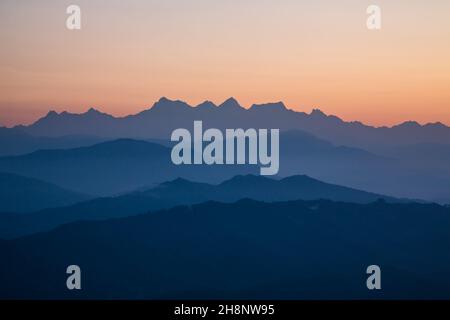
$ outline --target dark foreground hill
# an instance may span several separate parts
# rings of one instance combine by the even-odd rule
[[[40,210],[46,208],[65,206],[71,205],[78,202],[87,200],[89,196],[64,189],[52,184],[31,178],[23,177],[18,175],[0,172],[0,212],[26,212]]]
[[[450,298],[450,208],[431,204],[391,204],[383,202],[368,204],[353,204],[324,201],[300,201],[268,204],[251,200],[242,200],[232,204],[210,202],[189,207],[180,207],[133,217],[98,222],[79,222],[63,226],[53,231],[15,240],[0,242],[0,253],[2,260],[0,267],[0,298],[138,299],[359,299]],[[80,265],[82,272],[82,291],[70,291],[66,289],[66,267],[73,264]],[[366,286],[366,267],[374,264],[381,266],[381,291],[369,291]]]
[[[212,200],[226,202],[233,202],[243,198],[266,201],[309,200],[325,199],[358,203],[368,203],[381,199],[391,202],[398,202],[398,199],[340,186],[324,183],[306,176],[294,176],[278,180],[257,176],[248,175],[244,176],[237,176],[218,185],[193,182],[180,178],[173,181],[163,183],[156,187],[145,191],[135,192],[117,197],[101,198],[91,200],[64,207],[47,209],[32,213],[19,215],[15,214],[0,214],[0,238],[12,238],[52,229],[62,224],[79,220],[92,220],[114,218],[140,214],[153,210],[172,207],[178,205],[199,203]]]

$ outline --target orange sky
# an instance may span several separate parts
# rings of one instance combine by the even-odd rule
[[[1,0],[0,7],[0,124],[9,126],[20,123],[29,123],[46,114],[48,110],[84,112],[91,106],[115,115],[135,113],[149,107],[162,96],[197,104],[205,100],[220,103],[232,95],[248,108],[251,104],[283,100],[289,108],[309,112],[314,107],[347,120],[359,120],[372,125],[391,125],[407,120],[416,120],[422,123],[439,121],[450,124],[450,0],[379,0],[375,1],[353,0],[230,0],[226,1],[212,0],[89,0],[67,1],[31,0],[25,1]],[[70,31],[65,28],[66,7],[74,2],[82,8],[82,31]],[[366,27],[366,7],[374,2],[382,8],[382,31],[369,31]]]

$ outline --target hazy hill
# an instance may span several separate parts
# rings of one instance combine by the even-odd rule
[[[144,141],[129,139],[120,139],[85,147],[61,150],[42,150],[26,155],[10,157],[0,157],[0,171],[13,173],[46,181],[77,192],[101,196],[109,196],[125,193],[139,188],[148,187],[179,177],[201,182],[218,183],[239,174],[259,174],[259,166],[240,165],[236,166],[219,165],[211,166],[204,165],[176,166],[172,164],[170,157],[170,142],[163,145],[161,140]],[[282,133],[280,137],[280,176],[288,176],[305,174],[326,182],[348,186],[377,193],[392,195],[398,197],[412,198],[446,202],[450,199],[450,173],[441,166],[436,166],[407,161],[395,156],[382,157],[358,148],[338,146],[300,130],[290,130]]]
[[[26,155],[18,156],[0,157],[0,170],[32,177],[53,183],[71,189],[97,195],[112,195],[180,177],[201,181],[217,183],[238,174],[255,173],[259,172],[259,166],[173,166],[170,157],[170,142],[163,146],[161,141],[155,140],[159,143],[128,139],[120,139],[80,148],[53,150],[41,150]],[[296,156],[314,158],[333,159],[337,157],[340,164],[359,162],[362,166],[366,160],[379,161],[385,160],[359,149],[336,147],[332,144],[299,130],[283,133],[280,138],[282,147],[280,157],[282,174],[289,175],[308,172],[303,170],[303,166],[294,164],[288,166],[291,157],[298,162]],[[331,162],[327,167],[331,168]]]
[[[259,176],[237,176],[218,185],[193,182],[182,179],[167,182],[148,190],[128,194],[116,197],[94,199],[65,207],[47,209],[32,213],[19,215],[15,214],[0,214],[0,238],[12,238],[43,231],[49,230],[62,224],[79,220],[92,220],[113,218],[141,214],[147,211],[173,207],[177,205],[198,203],[212,200],[230,202],[245,198],[268,201],[296,200],[300,199],[309,200],[326,199],[359,203],[367,203],[382,199],[391,202],[398,202],[402,200],[385,196],[321,182],[306,176],[296,176],[275,180]]]
[[[118,140],[111,142],[107,142],[91,146],[65,150],[43,150],[22,156],[0,158],[0,170],[19,174],[47,181],[69,189],[96,195],[125,191],[132,186],[137,186],[133,181],[144,181],[150,183],[159,177],[164,177],[162,168],[167,168],[169,164],[167,160],[168,149],[159,145],[133,140]],[[149,180],[148,176],[153,176],[154,180]]]
[[[345,146],[339,146],[301,131],[295,130],[284,132],[280,137],[280,157],[282,161],[280,167],[280,175],[287,176],[302,174],[306,174],[320,180],[341,185],[351,186],[357,189],[369,190],[376,193],[387,194],[399,197],[422,199],[446,203],[450,200],[450,171],[447,160],[450,148],[443,145],[418,145],[417,150],[412,146],[399,146],[380,149],[378,155],[363,149]]]
[[[31,178],[23,177],[18,175],[0,172],[0,212],[26,212],[40,210],[46,208],[57,207],[69,205],[82,201],[87,200],[89,196],[64,189],[52,184],[41,181]]]
[[[390,157],[399,159],[404,162],[424,168],[432,169],[438,169],[450,175],[450,144],[443,144],[421,143],[422,144],[404,145],[381,149],[378,152]]]
[[[16,128],[11,129],[5,128],[0,128],[0,156],[8,156],[25,154],[44,149],[64,149],[73,148],[91,145],[107,140],[108,139],[98,137],[77,135],[72,136],[50,137],[43,137],[35,136],[25,133],[24,130]]]
[[[181,207],[123,219],[94,222],[79,222],[63,226],[50,232],[0,243],[0,254],[2,258],[0,277],[0,298],[147,299],[410,299],[450,299],[450,233],[450,209],[432,204],[392,204],[380,202],[369,204],[353,204],[324,201],[300,201],[269,204],[250,200],[242,200],[231,205],[210,202],[189,207]],[[82,291],[68,291],[65,286],[67,265],[78,264],[82,271]],[[380,265],[382,272],[382,291],[369,291],[366,287],[366,268],[373,264]]]
[[[259,168],[244,166],[218,166],[213,167],[177,166],[173,165],[170,156],[171,149],[155,143],[128,139],[122,139],[102,143],[91,146],[64,150],[43,150],[22,156],[0,157],[0,170],[43,180],[73,190],[94,195],[113,195],[130,191],[145,186],[149,186],[178,177],[193,178],[214,182],[218,182],[237,174],[254,173]]]
[[[357,203],[367,203],[382,199],[387,201],[398,202],[399,200],[395,198],[322,182],[304,175],[300,176],[293,176],[277,180],[260,176],[249,175],[245,176],[236,176],[216,186],[207,184],[195,183],[186,180],[180,179],[162,184],[153,189],[141,193],[161,199],[173,199],[180,200],[184,203],[202,202],[207,200],[228,201],[235,201],[244,198],[250,198],[255,200],[274,201],[295,200],[299,199],[306,200],[312,200],[323,199],[352,202]]]

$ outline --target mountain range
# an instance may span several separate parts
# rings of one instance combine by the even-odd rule
[[[29,126],[19,126],[14,129],[36,136],[57,137],[76,135],[80,135],[113,138],[130,138],[145,139],[154,138],[167,140],[174,129],[179,128],[190,128],[194,120],[202,120],[206,128],[216,128],[220,129],[231,128],[278,128],[283,131],[299,129],[336,144],[369,149],[378,147],[420,143],[439,143],[448,145],[450,140],[450,128],[440,122],[421,125],[414,121],[410,121],[391,127],[373,127],[357,122],[346,122],[334,115],[327,115],[318,109],[314,109],[310,114],[289,110],[282,102],[254,105],[247,109],[243,108],[233,97],[218,106],[208,101],[194,107],[182,101],[174,101],[166,98],[162,98],[151,107],[137,114],[121,117],[115,117],[92,108],[84,114],[74,114],[66,112],[58,113],[52,110],[45,116]]]
[[[194,107],[184,102],[162,98],[150,108],[134,115],[115,117],[92,108],[84,114],[51,112],[31,125],[0,129],[0,298],[61,299],[359,299],[450,298],[450,265],[449,250],[450,206],[431,202],[450,203],[450,128],[440,123],[421,125],[411,121],[392,127],[371,127],[358,122],[347,122],[316,109],[309,114],[290,110],[281,102],[258,105],[245,109],[233,97],[218,106],[208,101]],[[259,167],[248,165],[173,165],[171,159],[170,133],[177,128],[192,129],[194,120],[203,120],[203,128],[280,128],[280,170],[277,176],[270,178],[258,176]],[[68,291],[65,286],[67,265],[78,264],[82,270],[83,291]],[[366,267],[374,263],[382,268],[382,291],[368,291],[366,285]]]
[[[194,182],[179,178],[175,180],[163,183],[151,189],[135,192],[115,197],[99,198],[85,201],[68,206],[46,209],[26,214],[8,213],[0,214],[0,238],[7,239],[49,230],[63,224],[79,220],[98,220],[137,215],[150,211],[182,205],[189,205],[209,201],[233,202],[243,198],[266,201],[307,200],[325,199],[357,203],[368,203],[380,200],[391,202],[391,203],[408,201],[321,182],[306,176],[293,176],[279,180],[259,176],[247,175],[234,177],[217,185]]]
[[[173,165],[170,156],[171,141],[155,140],[148,141],[129,139],[118,139],[87,146],[67,149],[41,150],[24,155],[0,157],[0,171],[37,179],[80,193],[96,196],[112,196],[129,192],[137,189],[150,187],[179,177],[195,181],[217,184],[236,175],[257,174],[259,167],[250,165],[228,166],[210,166],[206,165],[184,166]],[[402,198],[411,198],[444,203],[450,202],[450,172],[444,157],[438,155],[443,153],[426,151],[415,160],[409,157],[411,151],[405,148],[405,158],[393,153],[383,156],[355,147],[339,146],[300,130],[291,130],[280,133],[280,177],[305,174],[322,181]],[[427,161],[427,155],[432,158]],[[441,150],[447,150],[442,146]]]
[[[328,115],[316,108],[310,114],[289,110],[282,102],[254,105],[246,110],[232,97],[218,106],[208,100],[194,107],[184,102],[162,98],[151,107],[139,113],[123,117],[115,117],[92,108],[81,114],[51,112],[31,125],[12,128],[0,128],[0,156],[20,156],[28,157],[29,153],[41,150],[91,147],[96,144],[118,139],[132,139],[155,143],[170,147],[170,133],[177,128],[192,129],[193,120],[202,120],[204,128],[279,128],[284,136],[281,146],[281,157],[280,176],[306,174],[323,181],[394,196],[423,199],[443,203],[450,203],[450,128],[441,123],[421,125],[411,120],[393,127],[373,127],[357,122],[346,122],[336,116]],[[117,174],[115,180],[94,172],[100,180],[87,182],[83,177],[91,173],[93,168],[82,165],[85,173],[78,171],[76,175],[82,177],[78,182],[71,182],[60,177],[62,171],[45,176],[46,168],[41,173],[22,168],[18,164],[13,171],[8,163],[0,170],[32,177],[83,193],[105,196],[129,191],[133,189],[169,180],[178,176],[203,182],[217,183],[238,174],[253,173],[252,168],[237,168],[231,170],[216,166],[210,170],[189,167],[182,175],[179,168],[162,169],[162,176],[149,177],[145,174],[131,179],[125,177],[123,187],[116,186],[121,175]],[[177,171],[176,175],[163,173]],[[100,184],[104,177],[108,183]],[[134,171],[127,166],[124,171]],[[100,168],[99,173],[105,170]]]
[[[206,166],[175,166],[170,159],[171,148],[151,142],[128,139],[121,139],[112,141],[104,142],[90,146],[70,149],[44,150],[37,151],[26,155],[2,157],[0,159],[0,171],[22,175],[55,184],[64,188],[96,196],[109,196],[129,192],[135,189],[149,186],[180,177],[202,181],[219,182],[238,174],[256,173],[258,168],[247,166],[222,166],[216,167]]]

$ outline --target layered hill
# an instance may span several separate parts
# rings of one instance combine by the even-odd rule
[[[115,197],[101,198],[86,201],[69,206],[48,209],[26,214],[0,214],[0,238],[12,238],[43,231],[49,230],[63,224],[79,220],[98,220],[142,214],[148,211],[177,206],[194,204],[212,200],[226,202],[231,202],[246,198],[265,201],[306,200],[325,199],[358,203],[368,203],[380,200],[391,202],[403,202],[407,200],[401,200],[390,197],[321,182],[306,176],[294,176],[278,180],[257,176],[246,175],[248,176],[237,176],[218,185],[194,182],[179,178],[173,181],[163,183],[156,187],[146,190]]]
[[[47,208],[71,205],[78,202],[84,201],[92,197],[88,195],[79,193],[64,189],[52,184],[35,179],[7,173],[0,172],[0,212],[12,212],[17,213],[35,211]]]

